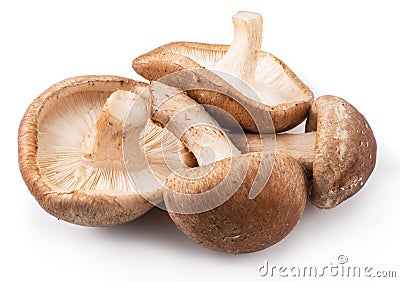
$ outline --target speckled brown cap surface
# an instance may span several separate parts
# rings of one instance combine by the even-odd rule
[[[310,198],[313,203],[320,208],[333,208],[359,191],[367,181],[375,166],[377,146],[375,138],[370,126],[364,116],[348,102],[341,98],[327,95],[317,98],[312,108],[306,127],[306,131],[317,131],[316,137],[315,152],[313,167],[313,187],[310,193]]]
[[[178,227],[192,240],[208,248],[229,253],[243,253],[252,252],[264,249],[282,240],[295,226],[303,212],[306,201],[306,193],[304,172],[300,164],[289,157],[284,155],[276,156],[274,161],[273,155],[262,158],[260,153],[251,153],[230,159],[226,159],[207,166],[194,168],[183,171],[180,176],[174,175],[169,176],[166,183],[167,189],[164,190],[165,203],[171,217]],[[192,195],[209,191],[218,185],[225,180],[224,188],[234,188],[238,185],[240,186],[233,196],[221,205],[211,210],[193,214],[176,213],[170,211],[186,205],[194,205],[191,200],[185,197],[175,196],[175,192]],[[249,193],[258,170],[261,161],[265,162],[274,163],[273,169],[267,183],[258,195],[250,200]],[[203,171],[207,170],[210,166],[214,166],[206,176],[199,177]],[[240,184],[238,175],[245,173],[244,181]],[[194,203],[200,206],[206,205],[208,201]],[[234,177],[226,179],[229,169]]]

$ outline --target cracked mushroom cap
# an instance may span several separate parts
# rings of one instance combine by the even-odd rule
[[[109,138],[104,134],[97,144],[106,147],[119,146],[107,156],[101,155],[95,160],[89,160],[93,153],[86,150],[95,129],[97,120],[101,120],[108,97],[117,90],[126,90],[134,96],[139,94],[147,87],[146,83],[115,76],[82,76],[64,80],[52,86],[39,96],[28,108],[20,124],[18,140],[18,154],[21,173],[27,186],[40,205],[48,212],[57,218],[76,224],[90,226],[109,226],[130,221],[142,215],[153,207],[137,190],[136,186],[129,177],[123,162],[121,149],[122,133],[120,125],[109,123],[101,126],[116,129],[114,136]],[[167,144],[163,149],[167,151],[172,149],[176,155],[175,137],[154,124],[149,124],[147,132],[142,140],[149,164],[159,177],[166,177],[171,171],[166,168],[160,148],[164,133],[168,135],[167,140],[172,140],[169,148]],[[111,107],[118,110],[120,99],[120,92],[109,106],[111,114]],[[154,190],[148,196],[155,198],[162,198],[162,190]],[[182,151],[182,158],[190,157],[188,151]]]
[[[313,187],[310,192],[310,199],[316,206],[327,209],[332,208],[349,198],[359,191],[367,181],[375,166],[377,146],[373,131],[364,116],[347,101],[339,97],[326,95],[317,98],[310,112],[306,127],[306,131],[316,131],[316,137],[314,154],[313,173]]]
[[[236,254],[254,252],[264,249],[278,242],[287,236],[297,223],[301,216],[305,207],[307,197],[304,171],[301,165],[291,157],[271,154],[265,155],[259,152],[237,156],[206,165],[183,170],[176,174],[171,174],[167,179],[164,194],[165,203],[171,217],[177,226],[192,240],[203,246],[214,250]],[[267,169],[258,170],[260,166],[272,166],[273,168],[267,182],[257,181],[266,177]],[[219,202],[221,197],[227,200],[214,208],[203,211],[212,202]],[[251,197],[253,188],[260,191],[255,197]],[[210,195],[206,194],[213,191]]]
[[[252,115],[255,110],[269,111],[276,132],[282,132],[290,129],[301,123],[307,116],[313,100],[313,94],[310,90],[280,59],[269,53],[254,49],[247,59],[245,58],[243,65],[246,65],[246,60],[255,60],[254,67],[247,69],[240,69],[234,73],[244,72],[243,77],[238,77],[247,83],[246,78],[251,80],[249,84],[257,94],[257,99],[252,99],[242,87],[237,87],[237,91],[232,95],[227,96],[225,91],[218,92],[210,91],[206,94],[202,91],[188,91],[188,95],[202,104],[207,104],[219,107],[233,116],[246,131],[259,132],[259,128]],[[209,44],[192,42],[174,42],[159,47],[133,60],[132,65],[135,71],[148,80],[157,80],[164,76],[185,70],[204,68],[220,70],[229,73],[230,68],[239,62],[234,62],[243,52],[243,46],[257,45],[261,48],[260,39],[261,41],[262,21],[261,16],[255,13],[241,12],[234,16],[235,32],[235,39],[232,45]],[[245,33],[249,38],[254,30],[259,30],[259,38],[247,39]],[[218,117],[219,122],[224,126],[231,125],[224,118]],[[256,20],[255,27],[243,25],[243,21],[254,22],[254,17]],[[213,81],[215,74],[210,72],[207,76]],[[184,89],[183,85],[171,85]],[[235,51],[230,50],[232,46],[235,46]],[[243,40],[248,42],[242,44]]]

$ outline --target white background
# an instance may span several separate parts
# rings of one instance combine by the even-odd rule
[[[337,264],[337,257],[342,254],[349,258],[348,265],[373,266],[377,269],[396,270],[400,277],[400,203],[400,159],[398,145],[400,42],[400,9],[395,1],[161,1],[37,1],[4,1],[0,4],[1,136],[1,248],[0,281],[14,281],[20,278],[35,281],[147,281],[152,280],[193,281],[301,281],[299,278],[260,277],[256,269],[267,260],[272,264],[280,266],[330,265]],[[44,212],[29,193],[20,175],[17,160],[17,128],[25,110],[35,97],[52,84],[71,76],[90,74],[112,74],[140,79],[131,68],[131,59],[162,44],[178,40],[230,44],[233,32],[231,16],[239,10],[250,10],[260,12],[264,18],[264,36],[263,49],[277,55],[312,89],[316,96],[328,93],[344,97],[365,115],[374,131],[378,142],[378,161],[375,171],[361,192],[335,209],[324,211],[308,205],[300,222],[288,237],[269,249],[255,253],[235,256],[208,250],[191,242],[177,229],[165,212],[153,210],[135,222],[111,228],[90,228],[77,226],[60,221]],[[333,281],[345,281],[335,277]]]

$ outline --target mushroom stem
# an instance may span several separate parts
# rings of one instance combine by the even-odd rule
[[[243,153],[254,152],[258,152],[262,151],[268,153],[274,153],[274,151],[284,153],[299,161],[307,170],[313,170],[314,153],[314,149],[316,137],[316,132],[307,132],[309,133],[297,134],[276,134],[276,144],[275,148],[271,148],[269,145],[274,137],[272,134],[245,134],[247,135],[239,134],[229,134],[229,137],[235,146]]]
[[[218,161],[227,158],[240,155],[240,151],[236,148],[225,134],[218,123],[206,111],[203,106],[199,104],[190,98],[180,89],[158,82],[152,82],[149,89],[153,98],[153,114],[152,118],[154,122],[158,123],[163,127],[165,127],[184,143],[197,159],[199,165],[204,165]]]
[[[261,51],[262,37],[262,29],[263,25],[262,20],[262,16],[258,13],[242,11],[233,16],[234,32],[234,39],[229,49],[216,66],[218,70],[229,73],[250,84],[253,82],[256,68],[257,66],[257,54],[260,49]]]
[[[139,143],[142,131],[150,117],[151,113],[151,100],[141,95],[137,95],[129,91],[120,90],[113,93],[108,99],[97,121],[93,134],[89,136],[82,145],[83,158],[96,166],[104,167],[113,166],[124,166],[124,157],[122,145],[124,139],[126,139],[132,150],[129,150],[129,156],[125,156],[126,160],[135,159],[134,163],[138,166],[145,166],[146,162],[145,155],[136,151],[140,149]],[[135,113],[129,115],[130,112]]]

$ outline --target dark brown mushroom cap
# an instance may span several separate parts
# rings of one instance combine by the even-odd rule
[[[276,132],[282,132],[290,129],[298,125],[307,117],[313,98],[313,94],[307,86],[280,60],[271,54],[266,52],[259,52],[257,67],[255,75],[256,81],[262,81],[272,88],[279,90],[286,95],[291,95],[290,101],[280,103],[276,105],[269,105],[258,102],[242,95],[228,97],[221,93],[213,91],[187,91],[188,95],[202,104],[207,104],[219,107],[232,115],[240,124],[244,129],[253,132],[259,132],[257,126],[248,110],[249,108],[253,113],[254,103],[261,110],[267,110],[271,116]],[[132,65],[135,71],[148,80],[157,80],[166,75],[189,69],[206,68],[212,67],[222,58],[229,48],[229,45],[208,44],[191,42],[174,42],[159,47],[133,60]],[[221,125],[227,126],[224,121],[220,121]],[[185,88],[183,85],[175,85],[176,87]],[[292,96],[296,96],[295,100]]]
[[[277,156],[269,155],[262,158],[260,153],[250,153],[229,159],[225,159],[210,165],[184,170],[179,176],[171,174],[167,179],[164,194],[165,203],[171,217],[178,227],[192,240],[208,248],[229,253],[241,253],[254,252],[269,247],[286,237],[299,220],[305,207],[306,199],[305,176],[301,165],[293,159],[284,155]],[[227,201],[213,209],[198,213],[189,214],[170,212],[186,206],[195,204],[201,207],[208,204],[207,198],[194,203],[190,198],[178,196],[174,192],[193,195],[206,192],[211,190],[224,181],[219,194],[226,197],[224,189],[235,189],[237,185],[240,185],[236,192]],[[267,183],[256,197],[249,199],[249,192],[256,177],[261,160],[274,165]],[[213,167],[206,176],[200,177],[204,170],[208,170],[212,165]],[[243,182],[241,184],[239,175],[245,173]]]
[[[73,131],[69,125],[74,123],[83,124],[84,133],[90,123],[94,125],[97,118],[96,113],[91,116],[87,114],[96,106],[100,112],[108,96],[116,90],[126,90],[141,94],[141,89],[147,87],[146,83],[140,82],[117,76],[82,76],[64,80],[52,86],[39,96],[28,108],[20,124],[18,139],[18,152],[20,171],[29,190],[43,208],[48,212],[58,218],[76,224],[90,226],[108,226],[123,223],[135,219],[154,207],[136,191],[113,190],[116,181],[104,181],[109,175],[100,174],[95,177],[87,177],[87,181],[92,181],[97,185],[101,186],[101,189],[92,189],[92,187],[75,188],[68,186],[74,178],[74,171],[66,175],[66,182],[55,180],[56,175],[68,165],[73,166],[74,160],[68,157],[78,151],[77,160],[80,156],[79,154],[80,140],[85,137],[83,133],[78,130]],[[65,118],[66,112],[61,112],[55,119],[54,112],[55,107],[64,107],[71,112],[76,112],[77,117],[71,116]],[[41,155],[55,148],[61,148],[59,154],[54,155],[53,159],[47,162]],[[74,148],[68,148],[63,152],[66,139],[70,136],[78,140]],[[62,133],[64,140],[58,136],[51,136],[43,133],[50,127]],[[83,96],[94,102],[83,107],[79,104]],[[40,143],[43,138],[53,138],[51,144],[47,146]],[[54,166],[60,158],[70,162],[63,166]],[[79,114],[86,114],[86,119],[80,119]],[[75,97],[73,103],[66,100],[71,101],[71,97]]]
[[[306,128],[307,131],[317,131],[316,137],[314,163],[313,164],[313,187],[310,192],[310,199],[317,206],[321,208],[333,208],[359,191],[364,185],[375,167],[377,146],[375,138],[371,128],[364,116],[348,102],[341,98],[327,95],[317,98],[310,113]]]

